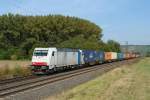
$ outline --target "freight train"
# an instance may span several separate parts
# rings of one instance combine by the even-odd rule
[[[32,72],[35,74],[46,74],[57,71],[63,69],[63,70],[69,68],[82,67],[86,65],[92,65],[99,64],[116,61],[124,60],[138,57],[139,55],[132,53],[125,53],[109,52],[99,51],[91,50],[87,50],[75,49],[61,48],[52,47],[48,48],[35,48],[34,53],[33,51],[32,62]]]

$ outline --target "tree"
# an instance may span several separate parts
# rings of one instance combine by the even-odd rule
[[[102,36],[101,34],[102,30],[100,27],[93,23],[87,20],[75,17],[73,17],[58,15],[37,16],[26,16],[10,14],[8,14],[0,16],[0,47],[1,45],[0,51],[5,51],[6,53],[5,54],[9,53],[10,55],[4,58],[10,59],[11,54],[25,57],[29,57],[34,48],[39,46],[42,47],[48,47],[53,46],[64,47],[79,48],[98,49],[99,47],[99,38],[100,40]],[[8,49],[12,49],[10,54],[9,52],[11,51],[7,51]]]
[[[107,51],[120,52],[120,44],[117,42],[113,40],[108,40],[107,42],[107,46],[106,44]]]

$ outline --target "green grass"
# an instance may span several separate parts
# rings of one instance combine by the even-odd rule
[[[82,84],[68,91],[62,93],[58,95],[47,98],[47,99],[58,100],[150,100],[150,58],[146,58],[135,64],[118,68],[115,69],[97,78],[84,84]]]

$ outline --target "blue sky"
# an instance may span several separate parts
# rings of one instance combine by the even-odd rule
[[[128,41],[130,45],[131,44],[150,44],[150,0],[0,0],[0,14],[15,13],[17,13],[25,15],[40,15],[55,14],[59,14],[72,16],[76,16],[78,17],[87,19],[95,23],[101,27],[102,27],[103,31],[103,40],[106,41],[109,39],[112,39],[117,41],[121,43],[121,44],[125,44],[125,41]]]

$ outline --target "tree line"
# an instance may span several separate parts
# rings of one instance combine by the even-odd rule
[[[50,47],[69,48],[73,48],[88,49],[97,50],[114,51],[119,52],[120,50],[120,44],[112,40],[110,40],[106,43],[105,43],[101,40],[102,36],[102,29],[97,25],[87,20],[75,17],[73,17],[58,15],[37,16],[25,16],[17,14],[6,14],[0,16],[0,59],[27,59],[31,58],[32,54],[33,51],[35,47]]]

